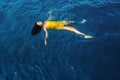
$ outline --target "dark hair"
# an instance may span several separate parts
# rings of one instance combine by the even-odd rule
[[[38,34],[41,30],[43,26],[36,25],[38,24],[36,22],[31,32],[32,35],[34,35]]]

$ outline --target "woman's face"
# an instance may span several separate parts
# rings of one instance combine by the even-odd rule
[[[37,22],[37,25],[42,26],[43,24],[43,22]]]

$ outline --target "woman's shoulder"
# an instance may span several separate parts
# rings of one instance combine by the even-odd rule
[[[58,20],[46,20],[44,21],[56,22],[61,22]]]
[[[44,22],[56,22],[58,21],[52,20],[47,20]]]

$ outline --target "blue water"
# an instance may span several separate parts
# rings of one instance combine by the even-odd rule
[[[0,80],[120,80],[120,0],[30,0],[0,0]],[[78,35],[68,31],[59,31],[53,30],[47,31],[49,32],[49,36],[47,40],[47,46],[44,46],[43,41],[45,35],[43,30],[36,36],[31,36],[31,31],[35,22],[38,21],[43,21],[47,19],[49,10],[53,11],[54,20],[71,20],[80,21],[83,19],[87,19],[87,22],[84,24],[74,24],[70,25],[73,26],[82,32],[94,36],[94,38],[88,40],[84,39]]]

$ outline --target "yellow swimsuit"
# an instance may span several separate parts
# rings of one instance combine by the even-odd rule
[[[47,29],[55,29],[60,30],[61,27],[65,27],[63,26],[65,25],[63,21],[52,21],[46,20],[48,21],[45,21],[44,27]]]

